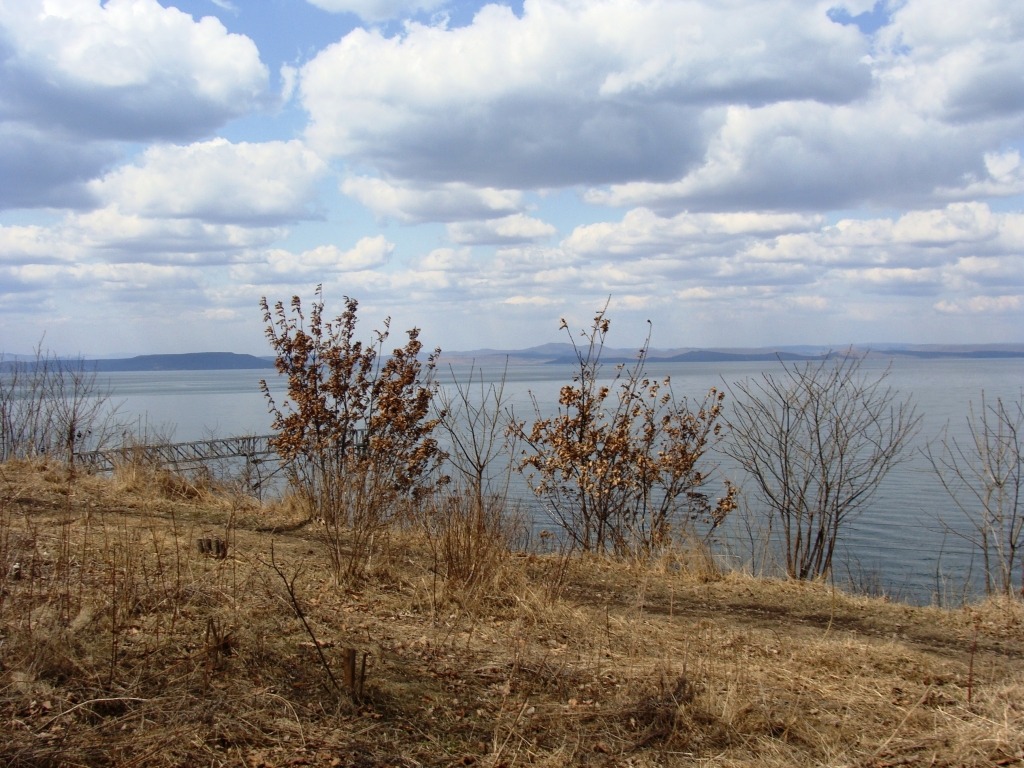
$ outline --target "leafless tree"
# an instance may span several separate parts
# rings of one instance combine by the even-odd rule
[[[1024,541],[1024,467],[1022,463],[1022,441],[1024,430],[1024,390],[1015,402],[1005,403],[1000,397],[992,404],[982,392],[980,409],[976,411],[972,402],[967,417],[967,436],[961,440],[950,435],[948,426],[938,441],[937,450],[929,445],[925,453],[941,484],[970,525],[970,532],[964,533],[949,525],[949,530],[970,542],[983,557],[986,594],[991,595],[997,592],[1009,595],[1019,588],[1024,595],[1024,560],[1020,556]],[[1021,568],[1020,581],[1014,584],[1014,568],[1019,563]]]
[[[481,504],[485,496],[495,495],[504,500],[507,495],[512,468],[511,459],[515,435],[507,432],[507,417],[508,397],[505,392],[507,364],[499,382],[485,383],[483,371],[472,365],[465,380],[461,381],[451,368],[451,387],[440,387],[435,397],[435,411],[441,432],[448,438],[447,462],[454,471],[456,481],[463,485]]]
[[[111,388],[98,380],[96,371],[83,359],[63,359],[43,349],[41,343],[31,360],[4,360],[0,354],[0,460],[48,456],[73,464],[75,455],[83,450],[99,448],[119,430],[114,421],[118,407],[111,400]]]
[[[877,375],[862,370],[862,360],[848,355],[829,355],[818,361],[789,365],[783,362],[780,376],[765,372],[759,379],[736,382],[729,388],[735,402],[725,453],[737,461],[752,479],[755,496],[780,531],[788,576],[795,579],[815,579],[829,574],[840,531],[863,511],[890,470],[910,457],[906,450],[920,423],[914,406],[887,383],[888,369]]]

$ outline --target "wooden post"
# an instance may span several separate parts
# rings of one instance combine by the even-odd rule
[[[344,680],[346,686],[350,691],[355,692],[356,672],[356,650],[353,648],[346,648],[342,650],[342,660]]]

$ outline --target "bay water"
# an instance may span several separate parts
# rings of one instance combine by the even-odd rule
[[[908,461],[889,473],[869,507],[842,532],[835,570],[837,580],[853,588],[919,603],[935,602],[951,603],[979,594],[982,561],[968,540],[970,526],[940,485],[921,451],[948,429],[950,436],[965,439],[970,403],[979,410],[982,392],[991,403],[998,397],[1018,402],[1024,382],[1024,359],[865,359],[862,369],[867,375],[880,375],[888,368],[888,382],[914,403],[923,419]],[[284,399],[284,384],[272,369],[232,371],[139,372],[106,374],[122,417],[139,417],[155,432],[177,442],[269,432],[271,419],[257,382],[266,379],[275,398]],[[544,417],[556,411],[559,388],[570,381],[572,369],[564,365],[522,364],[507,366],[487,365],[476,369],[487,384],[505,378],[505,393],[517,419],[532,422],[536,407]],[[646,373],[652,377],[670,376],[675,394],[699,402],[708,389],[782,370],[778,362],[732,363],[650,363]],[[719,555],[736,566],[757,569],[772,565],[758,554],[758,538],[737,514],[719,538]],[[532,513],[538,526],[551,526],[521,479],[513,487]],[[751,485],[724,456],[714,455],[719,474],[742,486]],[[470,371],[466,365],[438,372],[442,387],[454,376],[464,383]],[[750,508],[747,519],[759,522],[756,508]],[[606,366],[605,373],[611,377],[614,366]]]

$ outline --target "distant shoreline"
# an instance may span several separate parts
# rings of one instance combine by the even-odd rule
[[[204,352],[198,353],[142,355],[132,357],[108,359],[59,358],[61,362],[81,363],[85,370],[100,372],[135,372],[229,370],[274,370],[273,358],[227,352]],[[647,359],[649,363],[769,362],[777,360],[785,362],[799,362],[819,360],[830,351],[823,347],[819,349],[802,348],[798,353],[794,348],[650,350]],[[905,359],[1024,359],[1024,345],[932,345],[894,348],[850,347],[830,350],[832,355],[850,352],[872,358]],[[441,362],[455,364],[475,362],[479,364],[502,364],[507,360],[512,364],[547,365],[571,364],[575,362],[571,346],[564,344],[549,344],[524,350],[493,350],[455,351],[441,354]],[[637,359],[635,350],[606,348],[601,360],[607,364],[630,363]],[[0,357],[0,371],[10,370],[16,364],[33,366],[36,358],[27,356]]]

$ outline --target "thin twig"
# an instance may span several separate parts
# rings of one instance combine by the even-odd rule
[[[150,700],[136,697],[104,697],[85,701],[73,706],[53,717],[40,727],[39,732],[45,731],[48,727],[61,718],[80,708],[93,704],[102,703],[106,703],[123,701],[146,702]]]
[[[270,565],[280,578],[284,584],[293,609],[311,639],[319,657],[320,661],[330,680],[334,689],[338,691],[342,690],[336,679],[322,650],[321,645],[309,625],[297,599],[295,592],[294,585],[301,571],[296,571],[290,581],[276,563],[273,542],[271,542],[271,560]]]

